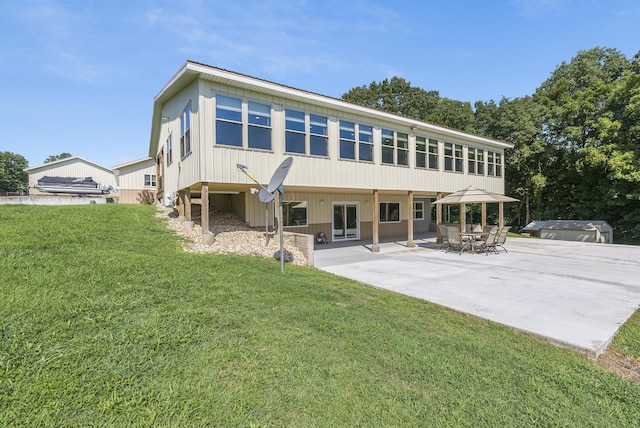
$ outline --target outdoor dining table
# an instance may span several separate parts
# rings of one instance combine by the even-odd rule
[[[460,235],[462,239],[470,242],[471,253],[475,253],[478,248],[482,248],[482,244],[478,244],[485,241],[489,234],[488,232],[461,232]]]

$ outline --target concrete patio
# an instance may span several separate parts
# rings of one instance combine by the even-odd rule
[[[506,245],[508,252],[497,255],[444,253],[435,242],[434,234],[415,240],[416,248],[408,248],[405,241],[389,241],[381,243],[381,251],[375,254],[370,251],[371,243],[358,241],[317,246],[314,255],[317,268],[379,288],[426,300],[542,337],[556,344],[573,348],[594,357],[605,351],[618,329],[634,312],[640,304],[640,247],[520,238],[508,238]]]

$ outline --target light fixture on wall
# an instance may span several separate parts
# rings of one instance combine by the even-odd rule
[[[170,120],[171,119],[167,116],[164,116],[164,114],[161,118],[162,121],[165,122]]]
[[[365,205],[369,205],[369,200],[365,200]]]
[[[325,203],[324,199],[321,199],[320,202],[321,205],[324,205]]]

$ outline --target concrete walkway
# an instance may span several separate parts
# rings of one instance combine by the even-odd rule
[[[314,256],[317,268],[376,287],[423,299],[546,338],[553,343],[574,348],[595,357],[604,352],[620,326],[633,314],[640,304],[640,247],[518,238],[508,238],[506,246],[509,252],[497,255],[445,253],[435,243],[435,235],[416,241],[416,248],[407,248],[405,240],[381,243],[381,253],[372,253],[370,243],[353,243],[331,244],[317,247]]]

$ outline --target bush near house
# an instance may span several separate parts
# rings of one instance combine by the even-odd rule
[[[155,195],[150,191],[145,189],[144,191],[138,192],[137,199],[138,200],[140,204],[147,205],[153,205],[155,202]]]

